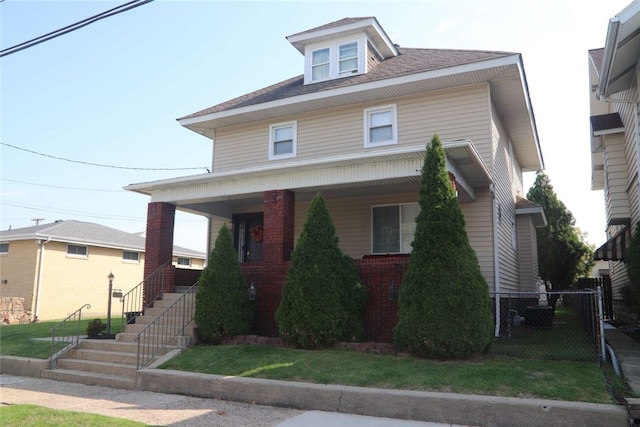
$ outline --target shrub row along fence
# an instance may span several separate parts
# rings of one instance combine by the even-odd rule
[[[491,353],[496,356],[550,360],[587,361],[597,361],[605,358],[604,347],[602,313],[602,294],[600,290],[585,289],[580,291],[564,292],[505,292],[493,293],[492,297],[500,300],[500,324],[499,333],[492,347]],[[549,303],[556,301],[555,310]]]

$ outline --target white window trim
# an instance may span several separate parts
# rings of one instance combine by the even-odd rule
[[[66,252],[66,256],[69,258],[87,259],[89,255],[89,247],[85,245],[84,245],[67,244]],[[82,247],[86,248],[86,254],[82,255],[83,254],[73,254],[69,253],[69,246]]]
[[[305,67],[304,84],[318,83],[324,81],[347,77],[360,74],[364,74],[366,71],[367,45],[368,46],[366,35],[355,38],[351,37],[347,37],[336,40],[329,43],[319,43],[306,46],[305,51]],[[357,43],[357,60],[358,66],[356,71],[340,74],[339,69],[339,55],[340,46],[346,45],[352,43]],[[313,52],[329,48],[329,58],[330,70],[328,78],[315,80],[312,79]]]
[[[123,250],[122,261],[124,263],[139,264],[140,262],[140,252],[134,251],[129,251]],[[138,256],[136,260],[128,259],[124,258],[125,253],[136,253]]]
[[[377,147],[389,145],[394,145],[398,144],[398,132],[397,105],[393,104],[389,105],[368,108],[363,111],[364,143],[365,148]],[[369,123],[370,114],[382,112],[387,112],[387,111],[392,113],[392,139],[383,141],[371,142],[369,140],[370,133],[369,132],[370,128]]]
[[[274,124],[270,125],[269,130],[269,146],[268,159],[273,160],[289,158],[293,158],[297,156],[297,121],[287,122]],[[292,153],[280,154],[276,155],[274,152],[275,146],[275,130],[280,128],[284,128],[287,127],[292,127],[292,136],[293,140],[292,145]]]
[[[406,254],[411,252],[404,252],[400,251],[396,252],[374,252],[374,244],[373,240],[374,236],[373,219],[373,212],[374,208],[386,207],[393,206],[398,207],[399,213],[399,225],[400,229],[399,236],[399,249],[401,249],[403,245],[402,238],[402,212],[400,211],[402,206],[413,205],[420,205],[416,202],[408,202],[406,203],[395,203],[376,205],[371,205],[370,222],[370,253],[373,255],[396,254]]]

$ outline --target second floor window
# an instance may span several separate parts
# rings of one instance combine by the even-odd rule
[[[67,246],[67,254],[68,256],[77,257],[81,257],[85,258],[88,257],[88,250],[87,246],[72,245],[70,244],[68,245]]]
[[[9,243],[1,243],[0,246],[0,255],[7,255],[9,252]]]
[[[357,42],[351,43],[339,46],[339,74],[344,75],[358,72],[358,59]]]
[[[315,81],[328,79],[330,76],[330,51],[329,47],[324,49],[317,50],[312,53],[312,80]]]
[[[178,257],[177,261],[177,265],[184,266],[189,266],[191,265],[191,261],[190,258]]]
[[[138,252],[128,251],[123,251],[123,259],[124,261],[135,262],[139,262],[139,254]]]
[[[397,117],[395,104],[389,106],[377,107],[364,110],[365,147],[385,145],[397,144],[398,140],[397,135]]]
[[[295,121],[293,122],[270,125],[270,136],[269,159],[287,158],[296,156],[296,147],[297,143],[296,138],[297,131],[296,129],[297,125]]]

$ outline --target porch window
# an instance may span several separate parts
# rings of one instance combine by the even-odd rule
[[[276,124],[270,126],[269,158],[270,160],[274,159],[296,157],[297,135],[297,121],[292,122]]]
[[[88,247],[86,246],[82,246],[69,244],[68,246],[67,244],[67,257],[87,258],[88,256]]]
[[[364,138],[364,147],[372,147],[386,145],[397,144],[398,140],[397,135],[397,117],[395,104],[389,106],[385,106],[367,109],[364,110],[364,127],[365,131]]]
[[[419,205],[415,203],[397,205],[377,206],[372,207],[372,254],[399,253],[410,253],[415,230],[415,219],[419,213]]]

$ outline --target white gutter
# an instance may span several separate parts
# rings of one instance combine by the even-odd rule
[[[36,296],[34,308],[33,310],[34,314],[34,321],[38,319],[39,311],[39,305],[41,293],[42,276],[43,262],[44,258],[45,246],[51,239],[49,236],[46,241],[40,240],[36,241],[40,244],[39,254],[38,267],[38,274],[36,284]]]

